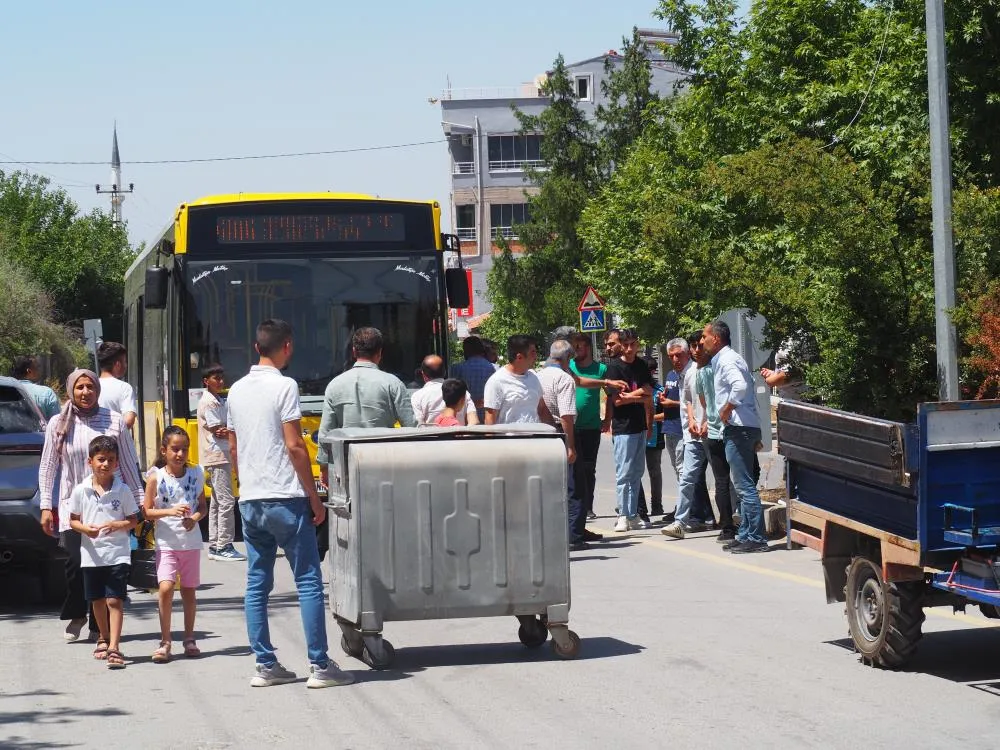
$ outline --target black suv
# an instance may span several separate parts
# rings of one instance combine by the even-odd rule
[[[40,501],[38,487],[38,471],[44,440],[44,418],[22,384],[8,377],[0,377],[0,575],[13,568],[29,569],[41,575],[46,597],[58,597],[61,593],[52,589],[59,587],[64,556],[55,538],[44,533],[40,524]]]

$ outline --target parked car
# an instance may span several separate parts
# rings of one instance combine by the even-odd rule
[[[65,557],[55,538],[44,533],[40,524],[40,499],[38,487],[38,471],[44,440],[44,418],[31,397],[17,380],[0,376],[0,576],[13,569],[28,570],[40,576],[45,599],[56,599],[64,594],[63,568]]]

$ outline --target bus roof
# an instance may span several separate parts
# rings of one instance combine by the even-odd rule
[[[180,207],[186,207],[225,204],[231,203],[306,200],[384,200],[388,202],[434,205],[437,201],[429,200],[402,200],[357,193],[311,192],[303,193],[238,193],[206,196],[186,203]]]

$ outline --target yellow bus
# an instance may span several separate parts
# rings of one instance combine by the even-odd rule
[[[295,353],[286,374],[298,381],[306,443],[315,462],[316,436],[327,382],[352,364],[350,341],[354,330],[365,325],[380,328],[386,341],[382,367],[410,385],[423,356],[435,352],[447,360],[449,307],[467,307],[469,292],[464,270],[445,267],[446,250],[461,262],[457,238],[440,233],[440,205],[434,201],[395,201],[354,194],[305,193],[301,194],[246,194],[210,196],[180,205],[166,229],[144,249],[126,273],[124,323],[129,362],[127,379],[134,386],[139,407],[136,428],[137,449],[143,470],[155,462],[163,429],[172,423],[184,427],[192,439],[191,463],[198,463],[196,409],[202,393],[201,369],[212,363],[223,364],[229,384],[243,376],[256,361],[253,343],[257,324],[268,317],[287,320],[295,331]]]

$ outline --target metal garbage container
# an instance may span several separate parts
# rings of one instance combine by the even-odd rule
[[[553,651],[562,658],[575,658],[581,645],[578,636],[567,628],[570,599],[567,506],[567,464],[564,444],[558,432],[544,425],[506,425],[450,428],[340,429],[319,436],[332,459],[329,469],[329,551],[330,607],[344,634],[340,643],[345,652],[380,670],[391,665],[394,649],[381,635],[385,621],[513,616],[519,620],[518,638],[529,648],[541,647],[551,633]]]

